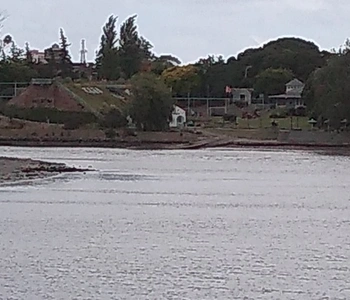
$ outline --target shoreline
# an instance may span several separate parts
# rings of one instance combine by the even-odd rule
[[[68,173],[82,172],[95,171],[91,169],[83,169],[72,167],[62,163],[47,162],[39,160],[11,157],[4,157],[0,156],[0,186],[13,184],[17,183],[21,183],[32,182],[33,180],[44,179],[57,176],[61,174]]]
[[[173,141],[151,140],[103,140],[99,139],[81,140],[62,140],[44,139],[40,140],[34,139],[0,139],[0,147],[32,147],[55,148],[111,148],[137,150],[195,150],[211,148],[220,148],[224,147],[231,148],[268,148],[291,149],[307,149],[311,150],[324,149],[350,149],[350,144],[324,143],[315,143],[281,142],[274,140],[262,140],[240,139],[207,138],[205,139],[194,141]]]

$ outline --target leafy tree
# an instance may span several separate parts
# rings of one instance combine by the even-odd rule
[[[141,70],[142,65],[144,61],[152,58],[152,54],[151,51],[152,47],[151,43],[144,38],[139,36],[137,29],[136,20],[137,15],[130,17],[121,25],[120,31],[120,39],[119,41],[120,45],[118,53],[119,53],[121,69],[126,79],[130,78]]]
[[[168,85],[172,89],[173,93],[179,96],[187,96],[192,90],[198,86],[200,80],[198,68],[193,65],[188,65],[186,66],[178,66],[167,69],[162,73],[162,77]]]
[[[223,97],[226,85],[237,87],[251,88],[255,86],[259,74],[268,69],[284,69],[289,70],[299,79],[305,82],[311,73],[316,69],[325,65],[327,60],[333,55],[325,51],[321,51],[314,43],[296,38],[282,38],[277,40],[270,42],[260,48],[248,49],[237,55],[237,57],[231,57],[226,61],[221,57],[210,56],[201,59],[195,64],[199,70],[198,74],[200,78],[198,86],[191,90],[191,95],[198,96],[204,96]]]
[[[285,92],[285,84],[294,78],[294,76],[292,72],[286,69],[279,68],[277,69],[269,68],[260,73],[256,78],[256,81],[254,87],[255,91],[260,94],[264,94],[266,96],[271,95],[280,94]]]
[[[120,110],[116,108],[112,108],[105,114],[101,124],[103,127],[110,128],[114,128],[114,129],[123,127],[127,125],[127,121],[125,117]]]
[[[14,41],[12,41],[10,51],[10,58],[12,62],[19,62],[24,60],[24,50],[18,47]]]
[[[21,62],[3,62],[1,63],[0,64],[0,82],[29,82],[33,77],[37,77],[37,72],[28,66]]]
[[[100,47],[97,53],[96,57],[96,61],[99,78],[104,79],[111,80],[115,80],[120,77],[119,60],[117,49],[117,33],[116,24],[118,17],[113,15],[108,18],[107,22],[103,28],[103,33],[101,37]]]
[[[161,75],[166,69],[181,65],[181,61],[176,57],[171,55],[161,55],[158,57],[154,57],[154,58],[152,62],[152,72],[156,74],[157,75]]]
[[[346,53],[339,56],[336,56],[329,60],[325,67],[315,70],[307,82],[304,92],[304,96],[307,106],[314,117],[318,117],[320,119],[329,119],[333,127],[339,127],[341,120],[345,119],[350,120],[350,88],[349,84],[350,78],[350,53]]]
[[[168,128],[168,120],[173,108],[173,102],[170,91],[162,79],[151,73],[143,73],[134,76],[131,80],[132,86],[130,114],[139,129],[142,129],[148,131],[160,131]]]

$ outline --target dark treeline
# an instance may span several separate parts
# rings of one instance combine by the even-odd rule
[[[96,54],[94,72],[96,80],[110,80],[122,82],[126,82],[136,75],[142,73],[151,73],[156,77],[162,79],[171,89],[173,96],[182,97],[225,97],[225,86],[250,88],[254,89],[255,96],[282,93],[285,87],[285,83],[294,78],[298,78],[307,84],[304,93],[311,116],[321,119],[334,119],[339,123],[341,118],[350,118],[350,111],[349,88],[347,84],[350,79],[350,68],[349,41],[338,51],[322,51],[314,43],[297,38],[283,38],[270,42],[259,48],[248,49],[237,55],[225,59],[221,56],[210,55],[200,59],[194,64],[182,65],[179,59],[171,55],[157,55],[152,51],[153,47],[152,43],[139,34],[136,15],[119,24],[117,16],[111,15],[103,27],[99,48]],[[34,77],[54,77],[58,76],[76,79],[81,75],[74,72],[69,51],[70,44],[64,30],[60,28],[59,35],[59,46],[62,50],[59,59],[55,58],[53,53],[47,64],[35,63],[31,57],[31,46],[27,43],[25,49],[18,48],[12,35],[7,35],[2,38],[0,53],[0,82],[27,81]]]

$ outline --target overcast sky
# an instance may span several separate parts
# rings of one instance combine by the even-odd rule
[[[346,0],[122,0],[101,0],[97,1],[87,0],[17,0],[9,1],[1,0],[0,10],[6,10],[9,17],[4,24],[1,35],[10,33],[19,45],[23,46],[25,41],[29,41],[32,48],[37,49],[42,49],[57,41],[59,28],[63,27],[72,45],[71,50],[74,59],[79,60],[80,39],[85,38],[89,52],[88,56],[89,60],[93,60],[95,51],[98,46],[101,33],[101,28],[109,15],[114,14],[119,16],[119,24],[129,16],[137,14],[140,33],[152,42],[155,52],[159,54],[172,54],[180,58],[184,62],[194,61],[209,54],[220,54],[226,57],[235,55],[245,48],[258,45],[266,41],[283,36],[298,36],[315,42],[323,49],[338,48],[350,34],[350,1]]]

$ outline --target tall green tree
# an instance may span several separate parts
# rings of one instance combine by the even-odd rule
[[[72,75],[72,70],[71,57],[69,53],[69,48],[71,45],[68,41],[68,39],[65,34],[63,28],[60,28],[60,46],[61,48],[60,61],[59,63],[62,77],[71,77]]]
[[[68,39],[64,32],[63,28],[60,28],[60,38],[61,56],[61,62],[62,64],[70,62],[71,58],[71,57],[69,53],[69,48],[71,45],[68,41]]]
[[[103,28],[103,33],[101,37],[100,46],[96,56],[96,60],[98,75],[100,79],[115,80],[120,77],[119,58],[117,46],[118,39],[117,38],[117,30],[116,25],[118,17],[111,14]]]
[[[307,82],[303,95],[305,99],[308,108],[314,117],[321,119],[329,119],[332,126],[336,128],[340,126],[341,121],[344,119],[350,120],[350,84],[350,52],[346,52],[345,54],[333,57],[328,61],[327,65],[314,71]]]
[[[163,80],[154,74],[150,73],[143,73],[134,76],[131,80],[132,88],[130,114],[137,127],[146,131],[158,131],[167,130],[169,118],[173,109],[173,102],[171,94],[168,87],[166,85]]]
[[[136,20],[137,15],[130,17],[122,24],[120,29],[119,52],[120,61],[121,69],[126,79],[131,78],[132,76],[140,71],[143,62],[152,58],[151,50],[153,46],[144,37],[140,37],[137,29]]]

